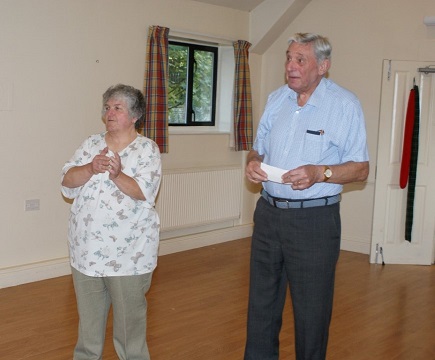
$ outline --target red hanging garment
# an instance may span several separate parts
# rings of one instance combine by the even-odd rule
[[[400,186],[403,190],[407,186],[409,174],[412,144],[413,133],[415,113],[415,89],[413,88],[410,92],[408,103],[406,118],[403,147],[401,166],[400,173]]]

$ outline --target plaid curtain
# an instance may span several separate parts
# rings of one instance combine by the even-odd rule
[[[248,51],[251,45],[248,41],[239,40],[233,43],[235,60],[235,72],[234,95],[234,125],[235,147],[235,151],[246,150],[250,150],[252,146],[253,131],[252,118],[252,103],[250,77],[249,62],[249,53]]]
[[[147,51],[145,67],[144,90],[144,95],[146,103],[144,121],[144,135],[149,138],[155,141],[159,147],[161,153],[168,153],[168,115],[167,100],[168,78],[168,40],[169,28],[157,26],[150,26],[149,29],[147,44]]]

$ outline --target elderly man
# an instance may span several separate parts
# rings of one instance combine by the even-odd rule
[[[246,178],[253,183],[262,183],[263,187],[254,215],[254,230],[252,241],[247,337],[245,360],[270,360],[279,358],[279,337],[287,286],[289,284],[294,313],[296,352],[297,360],[325,360],[333,301],[335,270],[340,248],[341,233],[340,212],[340,194],[344,183],[363,181],[368,177],[369,167],[364,116],[359,102],[356,96],[325,77],[331,63],[331,45],[324,36],[298,33],[289,40],[285,68],[287,83],[271,94],[260,122],[253,148],[248,155],[246,170]]]

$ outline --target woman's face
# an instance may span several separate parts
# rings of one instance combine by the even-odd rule
[[[134,125],[137,119],[132,117],[130,117],[127,104],[125,100],[121,98],[111,98],[105,103],[104,108],[105,110],[103,116],[106,126],[106,130],[110,132],[116,131],[121,132],[125,130],[131,130],[132,126],[134,129]]]

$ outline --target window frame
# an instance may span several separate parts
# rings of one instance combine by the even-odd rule
[[[218,80],[219,52],[219,46],[215,45],[207,45],[194,42],[190,42],[179,40],[169,39],[169,45],[179,45],[188,47],[188,58],[187,81],[187,90],[186,111],[185,115],[186,123],[168,123],[168,127],[181,128],[192,128],[200,126],[205,126],[213,128],[216,126],[217,93]],[[191,119],[194,118],[193,101],[193,89],[194,67],[194,54],[196,50],[203,51],[207,51],[213,53],[213,78],[211,102],[211,121],[206,121],[196,122]],[[170,74],[168,74],[169,78]]]

